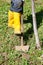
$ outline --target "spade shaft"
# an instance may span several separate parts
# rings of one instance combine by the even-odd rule
[[[23,46],[23,14],[21,17],[21,34],[22,32],[21,37],[21,46]]]

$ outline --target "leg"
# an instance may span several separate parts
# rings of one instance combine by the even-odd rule
[[[20,22],[21,18],[21,14],[16,12],[14,12],[14,33],[17,34],[21,34],[21,20]]]
[[[12,27],[13,29],[14,18],[13,13],[14,12],[10,11],[8,13],[8,27]]]

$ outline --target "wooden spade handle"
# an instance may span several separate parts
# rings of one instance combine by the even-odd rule
[[[22,32],[21,37],[21,46],[23,46],[23,14],[21,17],[21,34]]]

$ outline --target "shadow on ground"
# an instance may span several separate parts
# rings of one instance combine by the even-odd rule
[[[28,38],[32,38],[33,33],[34,35],[33,30],[33,24],[32,20],[32,15],[28,15],[30,16],[27,16],[27,20],[24,20],[24,24],[29,23],[31,23],[32,25],[32,27],[25,32],[24,35],[24,40],[27,41],[30,39]],[[37,24],[37,28],[39,28],[41,23],[42,23],[43,15],[43,10],[41,10],[41,11],[36,13]]]

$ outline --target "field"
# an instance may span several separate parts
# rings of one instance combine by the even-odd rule
[[[23,52],[21,52],[15,51],[15,47],[14,49],[15,45],[20,45],[20,41],[19,37],[18,37],[14,34],[14,30],[12,28],[8,28],[8,12],[10,7],[10,3],[2,0],[0,0],[0,65],[43,65],[43,0],[35,0],[35,9],[37,21],[38,34],[39,34],[40,43],[42,50],[39,50],[34,47],[36,47],[34,34],[33,29],[32,16],[31,3],[31,1],[29,0],[25,0],[24,9],[24,43],[29,45],[30,47],[29,51],[25,53]]]

